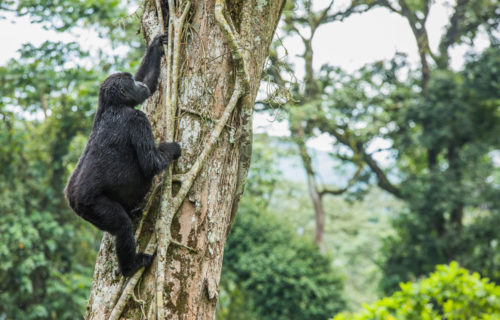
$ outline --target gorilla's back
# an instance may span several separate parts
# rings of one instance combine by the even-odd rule
[[[151,185],[151,180],[145,177],[140,167],[136,152],[130,141],[129,130],[127,126],[128,118],[133,115],[134,110],[127,107],[110,107],[101,114],[99,120],[95,122],[88,142],[81,156],[77,165],[68,182],[66,189],[66,196],[70,203],[83,201],[87,203],[102,193],[111,199],[120,203],[127,211],[132,209],[141,201]]]

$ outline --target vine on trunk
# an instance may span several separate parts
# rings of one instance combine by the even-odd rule
[[[183,174],[173,175],[171,167],[165,171],[162,184],[154,188],[144,210],[146,216],[151,208],[152,200],[161,188],[160,215],[156,222],[155,231],[146,248],[145,253],[152,254],[157,250],[156,283],[156,303],[152,303],[147,318],[151,319],[154,312],[153,308],[156,307],[156,320],[165,319],[165,311],[163,293],[165,286],[165,265],[169,244],[181,246],[196,254],[196,250],[174,241],[171,236],[171,227],[172,221],[187,195],[207,158],[220,136],[240,98],[246,93],[248,86],[249,73],[244,58],[240,37],[235,28],[231,19],[226,13],[226,7],[225,0],[215,0],[215,17],[229,45],[236,69],[234,90],[229,101],[211,134],[207,137],[206,145],[188,172]],[[165,98],[165,110],[167,126],[165,141],[174,141],[175,128],[174,124],[177,111],[178,89],[180,69],[180,55],[181,39],[185,21],[191,6],[191,0],[174,2],[173,0],[168,0],[169,17],[168,32],[168,47],[164,48],[166,55],[167,81],[164,94]],[[117,296],[110,301],[117,301],[110,315],[109,320],[118,320],[131,296],[137,302],[144,302],[134,297],[134,290],[145,269],[141,268],[135,275],[131,277],[124,288],[113,293]],[[155,0],[158,17],[162,32],[165,33],[161,0]],[[172,189],[172,180],[181,183],[179,191],[173,196]],[[136,238],[142,230],[142,220],[136,233]],[[123,287],[124,278],[122,278],[118,289]]]

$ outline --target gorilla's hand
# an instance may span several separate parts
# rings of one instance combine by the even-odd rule
[[[151,43],[151,47],[154,47],[159,49],[163,56],[164,52],[164,45],[167,45],[168,41],[168,35],[166,34],[162,34],[155,36],[155,37]]]
[[[181,148],[179,144],[175,142],[169,143],[165,142],[161,142],[159,147],[160,151],[164,154],[166,155],[169,160],[177,160],[181,155]]]

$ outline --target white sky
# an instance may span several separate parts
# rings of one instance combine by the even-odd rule
[[[97,33],[91,30],[77,30],[71,33],[68,32],[60,33],[50,30],[43,29],[41,24],[31,24],[28,16],[20,17],[16,17],[12,14],[7,12],[2,12],[2,16],[6,17],[6,19],[0,19],[0,43],[2,43],[0,50],[0,65],[4,65],[12,58],[18,57],[17,49],[18,51],[24,43],[31,43],[35,46],[39,46],[46,41],[61,41],[66,43],[76,41],[80,43],[81,47],[85,50],[96,51],[100,48],[105,48],[109,47],[109,42],[98,37]]]
[[[397,15],[385,9],[380,8],[361,15],[355,15],[341,22],[332,23],[319,28],[313,42],[314,60],[314,66],[316,70],[325,63],[341,67],[347,71],[353,71],[367,63],[392,58],[397,51],[406,53],[412,63],[418,64],[417,50],[414,38],[406,21]],[[37,46],[46,40],[67,42],[78,41],[84,49],[92,51],[109,47],[109,43],[92,32],[82,31],[72,34],[65,33],[61,34],[56,32],[43,29],[40,24],[30,24],[28,17],[19,18],[3,13],[8,18],[0,21],[0,42],[2,46],[0,50],[0,65],[4,65],[9,59],[17,56],[17,51],[23,43],[30,42]],[[445,26],[452,11],[448,1],[442,0],[437,0],[436,4],[432,6],[426,26],[428,30],[431,49],[435,51]],[[279,121],[279,116],[256,115],[254,121],[255,132],[267,132],[273,135],[288,135],[287,124]],[[295,74],[299,80],[303,74],[303,65],[300,60],[295,58],[303,49],[300,39],[296,38],[283,40],[288,53],[288,59],[295,63]],[[463,57],[468,47],[460,46],[451,50],[452,62],[452,67],[458,69],[463,63]],[[309,142],[309,146],[322,150],[331,150],[331,141],[324,136]],[[480,49],[488,45],[488,40],[484,38],[479,38],[474,45]],[[316,0],[315,6],[322,9],[330,0]],[[336,0],[334,8],[341,8],[350,1],[344,0]]]

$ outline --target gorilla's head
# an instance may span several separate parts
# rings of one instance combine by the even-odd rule
[[[150,95],[150,89],[144,83],[134,80],[132,75],[126,72],[124,73],[115,73],[106,78],[100,87],[99,97],[103,106],[116,105],[123,105],[133,107],[145,101]]]

